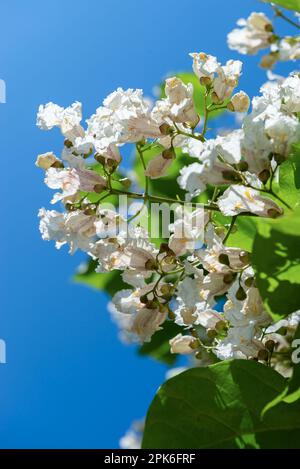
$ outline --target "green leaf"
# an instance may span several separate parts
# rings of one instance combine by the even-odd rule
[[[148,355],[157,360],[170,365],[174,365],[178,357],[178,355],[170,353],[170,349],[169,340],[175,336],[179,333],[182,332],[182,328],[171,321],[167,321],[163,324],[163,328],[155,333],[149,343],[145,343],[139,348],[138,353],[140,356]]]
[[[286,202],[291,206],[294,207],[299,204],[300,200],[300,145],[299,143],[295,145],[294,144],[292,152],[289,157],[289,159],[282,164],[279,169],[279,180],[278,195]]]
[[[261,412],[265,405],[282,392],[285,386],[285,381],[283,377],[273,370],[259,363],[248,360],[235,360],[221,362],[205,368],[197,368],[191,369],[167,381],[158,391],[149,409],[146,421],[143,443],[143,448],[177,448],[215,448],[291,448],[300,446],[300,407],[298,403],[292,405],[287,409],[284,403],[270,410],[262,421]]]
[[[266,307],[275,320],[282,318],[295,311],[300,308],[300,297],[299,295],[300,287],[300,211],[299,209],[290,214],[275,220],[260,220],[256,223],[258,229],[253,246],[252,260],[256,275],[257,284]]]
[[[127,288],[127,285],[123,282],[120,271],[115,270],[111,272],[107,273],[96,273],[95,269],[97,266],[97,261],[90,259],[87,263],[86,269],[80,272],[76,273],[73,277],[74,281],[96,289],[106,291],[111,297],[117,292],[122,289]]]
[[[247,251],[252,252],[252,247],[256,232],[256,220],[252,217],[248,217],[244,216],[246,217],[241,217],[237,218],[235,225],[237,231],[231,234],[228,238],[227,242],[227,246],[236,247],[243,249]]]
[[[194,73],[190,72],[182,72],[178,73],[169,74],[170,77],[175,76],[182,80],[186,84],[191,83],[193,86],[193,96],[196,109],[199,114],[203,117],[204,111],[204,95],[206,90],[204,86],[201,85],[198,78]],[[224,112],[224,109],[216,111],[209,113],[209,120],[216,117]],[[164,89],[166,83],[162,82],[160,86],[160,99],[164,98],[166,97]],[[207,105],[211,104],[210,97],[207,100]],[[225,101],[224,105],[227,103]]]
[[[300,0],[265,0],[270,3],[274,3],[284,8],[299,12],[300,12]]]

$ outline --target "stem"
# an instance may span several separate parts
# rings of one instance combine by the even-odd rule
[[[208,116],[209,112],[207,108],[207,90],[204,95],[204,120],[203,127],[201,135],[204,140],[204,138],[207,130]]]
[[[292,210],[292,207],[279,196],[276,194],[271,190],[270,191],[266,191],[266,192],[271,194],[272,196],[278,200],[289,209]]]
[[[280,17],[290,24],[297,28],[298,29],[300,29],[300,25],[295,22],[292,20],[287,16],[279,9],[276,7],[274,6],[272,7],[275,12],[276,16]]]
[[[145,151],[145,149],[143,150],[142,151],[139,144],[136,145],[136,146],[144,171],[146,171],[146,165],[145,160],[143,155],[143,151]],[[130,222],[140,215],[147,201],[147,200],[145,197],[144,202],[140,209],[132,216],[126,221],[129,222]],[[148,176],[145,175],[145,190],[144,195],[146,196],[148,195],[149,185],[149,180]]]
[[[236,215],[232,217],[230,225],[226,234],[223,240],[223,244],[225,244],[234,226],[237,216],[238,215]]]
[[[193,134],[183,131],[176,126],[177,132],[178,134],[183,135],[187,137],[189,137],[197,140],[203,142],[205,141],[204,136],[203,138],[202,134],[197,136],[198,135]]]

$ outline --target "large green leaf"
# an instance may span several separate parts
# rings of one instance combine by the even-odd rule
[[[295,11],[300,12],[300,0],[266,0],[267,2],[276,4],[287,9],[289,9]]]
[[[175,336],[179,333],[182,332],[182,328],[171,321],[167,321],[163,324],[163,328],[155,333],[151,339],[151,341],[142,345],[139,349],[138,353],[143,356],[148,355],[157,360],[165,363],[169,365],[174,365],[178,356],[178,355],[170,353],[170,349],[169,340]]]
[[[246,250],[250,252],[252,251],[252,247],[256,232],[256,219],[252,217],[248,217],[244,216],[246,217],[241,217],[237,218],[235,225],[236,229],[228,238],[227,242],[227,246],[236,247]]]
[[[261,420],[261,412],[265,405],[283,391],[285,384],[285,379],[272,369],[254,361],[238,360],[217,363],[205,368],[197,368],[191,369],[167,381],[158,391],[149,409],[146,421],[143,444],[143,448],[274,448],[287,448],[300,447],[300,407],[298,403],[292,405],[287,408],[282,404],[272,409]],[[283,414],[283,405],[285,410]]]
[[[296,210],[290,214],[279,219],[270,221],[260,220],[257,224],[258,229],[253,246],[252,260],[256,273],[257,284],[265,305],[275,320],[282,318],[295,311],[300,308],[300,211]]]
[[[291,206],[296,207],[300,202],[300,143],[293,146],[292,152],[289,157],[289,159],[282,164],[279,169],[279,183],[276,191],[281,198]]]

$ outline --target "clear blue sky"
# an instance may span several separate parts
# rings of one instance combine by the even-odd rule
[[[43,184],[41,171],[34,167],[35,155],[49,150],[60,151],[62,140],[58,132],[41,132],[34,126],[38,104],[52,101],[64,106],[78,100],[83,103],[86,118],[92,113],[106,95],[117,87],[141,87],[148,94],[167,72],[190,69],[191,63],[188,52],[202,50],[218,56],[221,61],[240,57],[226,48],[226,33],[232,29],[236,19],[253,11],[270,10],[255,0],[186,0],[180,3],[173,0],[71,0],[27,0],[3,0],[1,4],[0,53],[0,77],[7,83],[7,103],[0,106],[1,206],[1,286],[0,337],[7,343],[7,364],[0,366],[0,447],[114,448],[133,419],[143,417],[157,388],[164,379],[166,368],[151,360],[137,357],[134,347],[126,347],[118,341],[116,330],[106,310],[107,298],[103,295],[71,282],[71,276],[83,256],[70,257],[65,250],[56,251],[53,244],[43,242],[40,238],[36,213],[40,206],[49,206],[50,192]],[[258,58],[246,58],[241,86],[251,95],[257,93],[258,87],[265,79],[264,72],[255,67]]]

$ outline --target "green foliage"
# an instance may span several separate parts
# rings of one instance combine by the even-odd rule
[[[122,289],[127,288],[127,285],[123,282],[120,271],[115,270],[111,272],[107,273],[96,273],[95,270],[97,266],[97,262],[91,259],[87,263],[86,269],[77,273],[73,277],[74,281],[85,285],[98,290],[102,290],[106,292],[111,296],[112,296],[117,292]]]
[[[249,252],[252,252],[253,239],[254,239],[256,232],[256,219],[252,217],[241,217],[237,219],[235,225],[236,231],[231,234],[228,238],[227,242],[227,246],[236,247],[243,249]]]
[[[300,12],[300,0],[266,0],[267,2],[276,4],[276,5],[295,11]]]
[[[174,365],[178,356],[175,354],[171,354],[170,351],[169,340],[175,336],[179,333],[182,332],[182,328],[171,321],[167,321],[162,325],[162,329],[156,332],[152,337],[151,342],[145,343],[140,347],[138,352],[140,356],[148,355],[157,360],[170,365]]]
[[[299,447],[300,429],[300,406],[298,402],[288,406],[282,403],[271,409],[262,418],[261,413],[267,403],[273,399],[285,389],[285,379],[272,369],[256,362],[243,360],[234,360],[221,362],[205,368],[197,368],[191,369],[167,381],[158,391],[149,409],[146,421],[143,444],[143,448],[292,448]]]
[[[281,165],[279,169],[279,184],[277,188],[276,186],[276,191],[281,198],[290,205],[294,208],[300,201],[300,142],[294,146],[288,160]]]
[[[257,224],[258,231],[255,238],[253,246],[253,265],[257,274],[256,278],[258,287],[266,307],[275,320],[282,318],[295,311],[300,308],[300,299],[299,295],[300,287],[300,238],[299,234],[300,222],[300,211],[298,210],[286,216],[273,221],[260,220]]]

